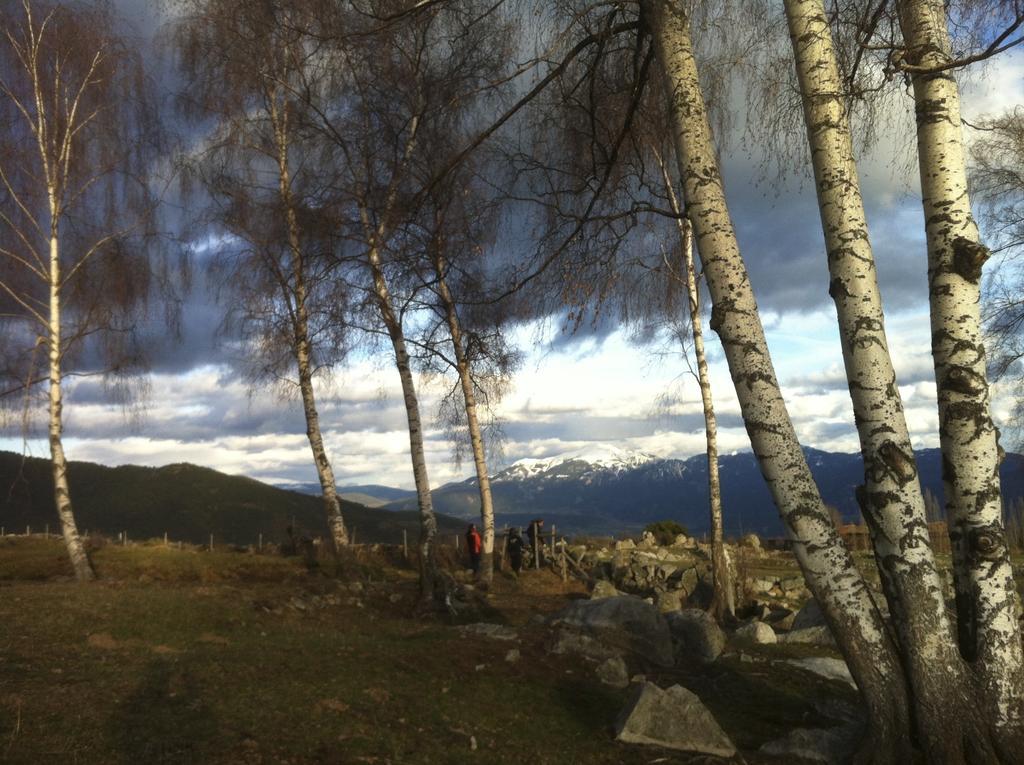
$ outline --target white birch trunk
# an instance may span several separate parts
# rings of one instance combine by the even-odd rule
[[[724,545],[723,515],[717,444],[717,420],[715,414],[708,367],[704,345],[699,291],[693,254],[693,236],[691,223],[681,217],[682,212],[672,179],[664,162],[659,155],[658,160],[672,210],[677,218],[688,299],[689,315],[705,424],[712,559],[712,583],[713,595],[710,610],[719,623],[726,617],[735,618],[734,589]]]
[[[443,257],[439,254],[433,259],[438,282],[438,294],[444,306],[463,396],[481,504],[482,538],[482,550],[480,570],[480,579],[489,584],[493,579],[493,562],[495,527],[493,502],[484,446],[477,410],[477,405],[471,375],[470,363],[467,358],[460,324],[454,300],[447,285],[445,274],[446,265]]]
[[[67,475],[67,462],[62,443],[62,339],[60,286],[61,282],[60,253],[58,236],[55,229],[50,235],[49,246],[50,259],[49,286],[49,326],[48,349],[49,373],[49,425],[48,429],[56,507],[69,557],[76,577],[80,581],[92,581],[95,575],[78,532],[73,512]],[[56,205],[52,189],[50,195],[51,218],[56,219]]]
[[[966,175],[958,87],[951,70],[934,73],[913,73],[913,67],[933,68],[950,62],[951,50],[944,4],[939,0],[902,0],[896,4],[907,50],[905,60],[913,76],[921,186],[927,238],[933,357],[937,384],[944,485],[957,583],[957,605],[961,653],[973,666],[986,691],[987,708],[1001,753],[1019,756],[1024,747],[1024,658],[1021,647],[1018,603],[1001,516],[998,433],[991,419],[979,306],[981,269],[990,252],[982,244],[971,212]]]
[[[930,545],[924,503],[907,425],[885,334],[883,311],[859,184],[841,79],[822,0],[786,0],[785,5],[800,85],[831,280],[829,290],[836,306],[844,361],[865,470],[865,482],[858,490],[858,501],[871,530],[873,546],[899,639],[912,697],[920,744],[930,761],[949,761],[964,757],[964,731],[974,725],[962,711],[970,697],[965,672],[954,641],[952,624],[947,616],[941,581]]]
[[[727,616],[732,619],[735,615],[734,590],[724,546],[723,514],[717,443],[717,424],[711,390],[708,366],[704,347],[700,301],[693,256],[692,226],[685,220],[682,246],[684,255],[692,332],[705,425],[711,535],[713,593],[711,611],[720,623]]]
[[[287,112],[280,112],[276,106],[270,111],[275,127],[275,137],[278,151],[279,191],[285,215],[294,284],[290,291],[285,283],[281,284],[287,303],[294,301],[292,318],[294,343],[293,350],[297,365],[299,386],[303,404],[307,437],[311,448],[324,501],[327,524],[335,552],[349,544],[349,537],[344,523],[333,470],[323,442],[312,379],[312,353],[309,339],[307,294],[303,253],[291,189],[290,172],[288,166],[288,137]]]
[[[399,317],[395,313],[379,253],[375,245],[370,245],[368,256],[378,309],[392,343],[396,365],[400,375],[409,433],[411,458],[421,523],[420,547],[420,599],[424,605],[434,599],[438,576],[435,551],[437,524],[433,508],[424,450],[423,431],[411,362]]]
[[[739,251],[724,194],[690,38],[689,21],[682,6],[670,0],[642,0],[641,7],[653,39],[656,53],[666,76],[679,170],[713,305],[711,327],[721,338],[753,450],[790,535],[798,561],[857,682],[869,711],[873,739],[891,761],[899,761],[909,754],[907,696],[896,651],[871,600],[866,585],[826,511],[795,434],[773,368],[745,265]]]

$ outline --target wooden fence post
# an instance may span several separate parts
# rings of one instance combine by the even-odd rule
[[[550,541],[552,559],[555,555],[556,525],[552,523],[551,532],[551,543]]]
[[[211,533],[209,537],[209,551],[212,552],[214,551],[214,535]]]
[[[168,534],[165,530],[163,537],[163,542],[165,549],[168,545]]]
[[[32,526],[28,525],[26,527],[26,536],[31,536],[31,527]]]
[[[408,562],[408,543],[407,538],[408,534],[407,529],[403,528],[402,535],[403,533],[403,557],[406,562]]]
[[[261,553],[263,549],[263,536],[262,532],[260,532],[258,538],[258,549]]]

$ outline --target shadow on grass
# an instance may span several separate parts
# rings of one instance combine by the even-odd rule
[[[111,761],[125,763],[191,764],[205,762],[220,736],[216,719],[203,699],[194,670],[181,660],[154,660],[145,666],[138,685],[109,719],[106,732],[111,746]]]

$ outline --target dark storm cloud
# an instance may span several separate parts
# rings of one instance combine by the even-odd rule
[[[791,178],[772,185],[752,183],[757,174],[755,161],[737,156],[725,159],[724,174],[729,205],[742,251],[761,310],[782,313],[795,311],[808,313],[832,304],[828,294],[829,276],[824,241],[814,189],[810,181]],[[870,234],[878,270],[879,281],[886,311],[905,309],[926,300],[926,253],[920,200],[909,195],[894,198],[871,185],[864,188]]]
[[[780,181],[753,182],[764,175],[760,158],[741,151],[725,152],[723,170],[730,209],[759,304],[766,313],[812,312],[829,304],[827,264],[813,185],[805,171]],[[925,300],[923,232],[919,201],[913,197],[895,198],[887,190],[900,182],[878,172],[874,181],[863,185],[883,293],[888,311],[913,306]],[[216,296],[198,278],[194,291],[186,297],[179,338],[154,324],[150,333],[151,369],[164,373],[182,372],[212,363],[233,364],[216,334],[224,311]],[[572,332],[562,314],[549,317],[547,326],[560,329],[543,341],[543,346],[524,349],[538,352],[575,352],[584,356],[602,353],[604,341],[621,326],[618,317],[611,310],[586,316]],[[143,36],[151,40],[166,19],[153,4],[144,0],[119,0],[118,5]],[[534,225],[528,222],[529,213],[522,209],[501,225],[502,235],[509,240],[497,246],[521,254],[530,250]],[[884,166],[887,147],[877,149]],[[165,76],[161,83],[172,87],[174,83]],[[725,145],[740,145],[735,137]]]

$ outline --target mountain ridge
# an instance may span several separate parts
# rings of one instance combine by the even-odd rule
[[[68,470],[76,522],[81,531],[98,531],[112,536],[126,530],[131,539],[159,538],[166,532],[172,540],[203,544],[212,533],[217,543],[252,544],[262,535],[267,542],[284,542],[288,537],[288,526],[294,526],[297,534],[327,535],[322,498],[276,487],[246,476],[228,475],[206,467],[181,462],[157,467],[126,465],[110,467],[87,462],[71,461]],[[0,523],[8,533],[22,532],[27,525],[40,532],[47,524],[53,532],[59,532],[59,521],[54,508],[52,475],[49,460],[0,451]],[[342,510],[347,527],[355,529],[357,541],[400,543],[404,529],[412,540],[419,537],[419,512],[373,509],[343,499]],[[438,514],[439,531],[448,535],[465,529],[463,522]]]
[[[708,530],[707,456],[700,454],[685,459],[659,458],[639,452],[634,459],[627,453],[602,464],[585,461],[576,451],[553,457],[521,460],[493,474],[491,484],[498,524],[525,525],[532,517],[543,517],[569,533],[634,533],[650,522],[675,519],[697,535]],[[719,456],[726,534],[737,535],[750,531],[769,536],[783,536],[783,527],[752,451]],[[864,478],[860,453],[836,453],[805,447],[804,453],[825,502],[835,507],[847,522],[860,519],[854,491]],[[432,494],[436,510],[467,521],[480,516],[477,480],[473,477],[439,486]],[[915,451],[922,487],[942,500],[941,453],[938,448]],[[1008,453],[1000,471],[1007,503],[1024,496],[1024,455]],[[391,502],[384,506],[392,510],[411,510],[414,497]]]

